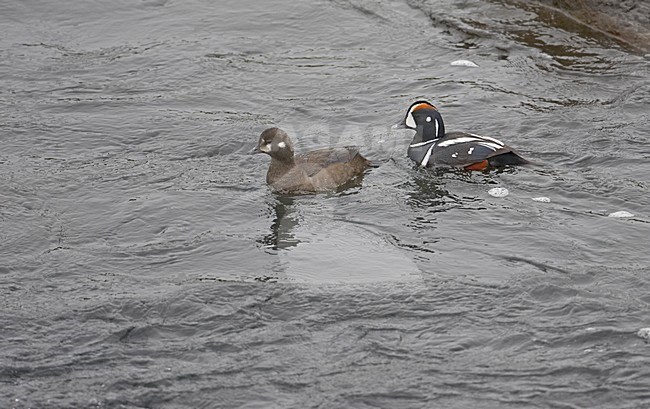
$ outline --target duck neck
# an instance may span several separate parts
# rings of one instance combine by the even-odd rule
[[[418,127],[414,136],[410,144],[411,147],[416,147],[425,145],[430,143],[435,142],[441,138],[434,133],[425,132],[425,129],[422,127]]]
[[[289,171],[295,166],[295,160],[292,154],[290,157],[285,157],[281,159],[276,158],[272,157],[270,165],[267,174],[267,183],[271,184],[280,179]]]

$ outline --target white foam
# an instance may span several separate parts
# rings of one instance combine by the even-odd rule
[[[530,198],[534,201],[537,202],[546,203],[550,203],[551,201],[551,199],[547,197],[539,196],[541,197],[536,197]]]
[[[493,188],[488,191],[488,194],[494,197],[501,198],[505,197],[509,195],[509,193],[508,189],[500,187],[495,187],[497,188]]]
[[[627,218],[635,216],[631,213],[626,211],[618,211],[616,212],[615,212],[608,214],[608,217],[619,218]]]
[[[641,338],[646,340],[646,341],[650,340],[650,328],[642,328],[637,331],[636,335]]]
[[[473,67],[475,68],[480,67],[477,64],[469,60],[464,60],[460,59],[462,60],[456,60],[451,62],[450,65],[454,66],[458,66]]]

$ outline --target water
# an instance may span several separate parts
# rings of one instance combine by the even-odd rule
[[[650,407],[650,346],[636,332],[649,326],[649,177],[650,172],[648,60],[645,56],[591,32],[551,26],[539,9],[522,10],[498,1],[289,1],[224,3],[164,0],[107,2],[24,2],[0,6],[3,35],[0,39],[0,210],[0,349],[0,407],[31,408],[229,408],[604,407]],[[249,154],[262,130],[275,124],[290,132],[298,149],[357,144],[379,166],[366,174],[362,186],[331,195],[278,197],[263,182],[269,158]],[[429,99],[440,108],[448,130],[467,130],[501,138],[538,165],[485,174],[416,169],[405,154],[412,133],[389,128],[417,98]],[[492,188],[509,189],[506,197],[491,197]],[[450,64],[458,60],[472,60],[478,68]],[[607,217],[614,212],[629,212],[632,217]]]

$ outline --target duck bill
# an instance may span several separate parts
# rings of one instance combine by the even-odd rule
[[[271,149],[269,145],[262,146],[258,145],[250,151],[250,154],[261,154],[263,153],[271,155]]]

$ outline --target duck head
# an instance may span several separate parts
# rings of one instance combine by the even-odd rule
[[[286,132],[278,128],[273,127],[265,130],[261,133],[255,153],[266,153],[274,159],[282,161],[289,161],[293,160],[294,151],[292,142]]]
[[[445,130],[442,118],[436,107],[427,101],[421,100],[411,104],[406,114],[405,118],[399,127],[416,130],[416,135],[413,141],[422,142],[438,139],[445,135]]]

